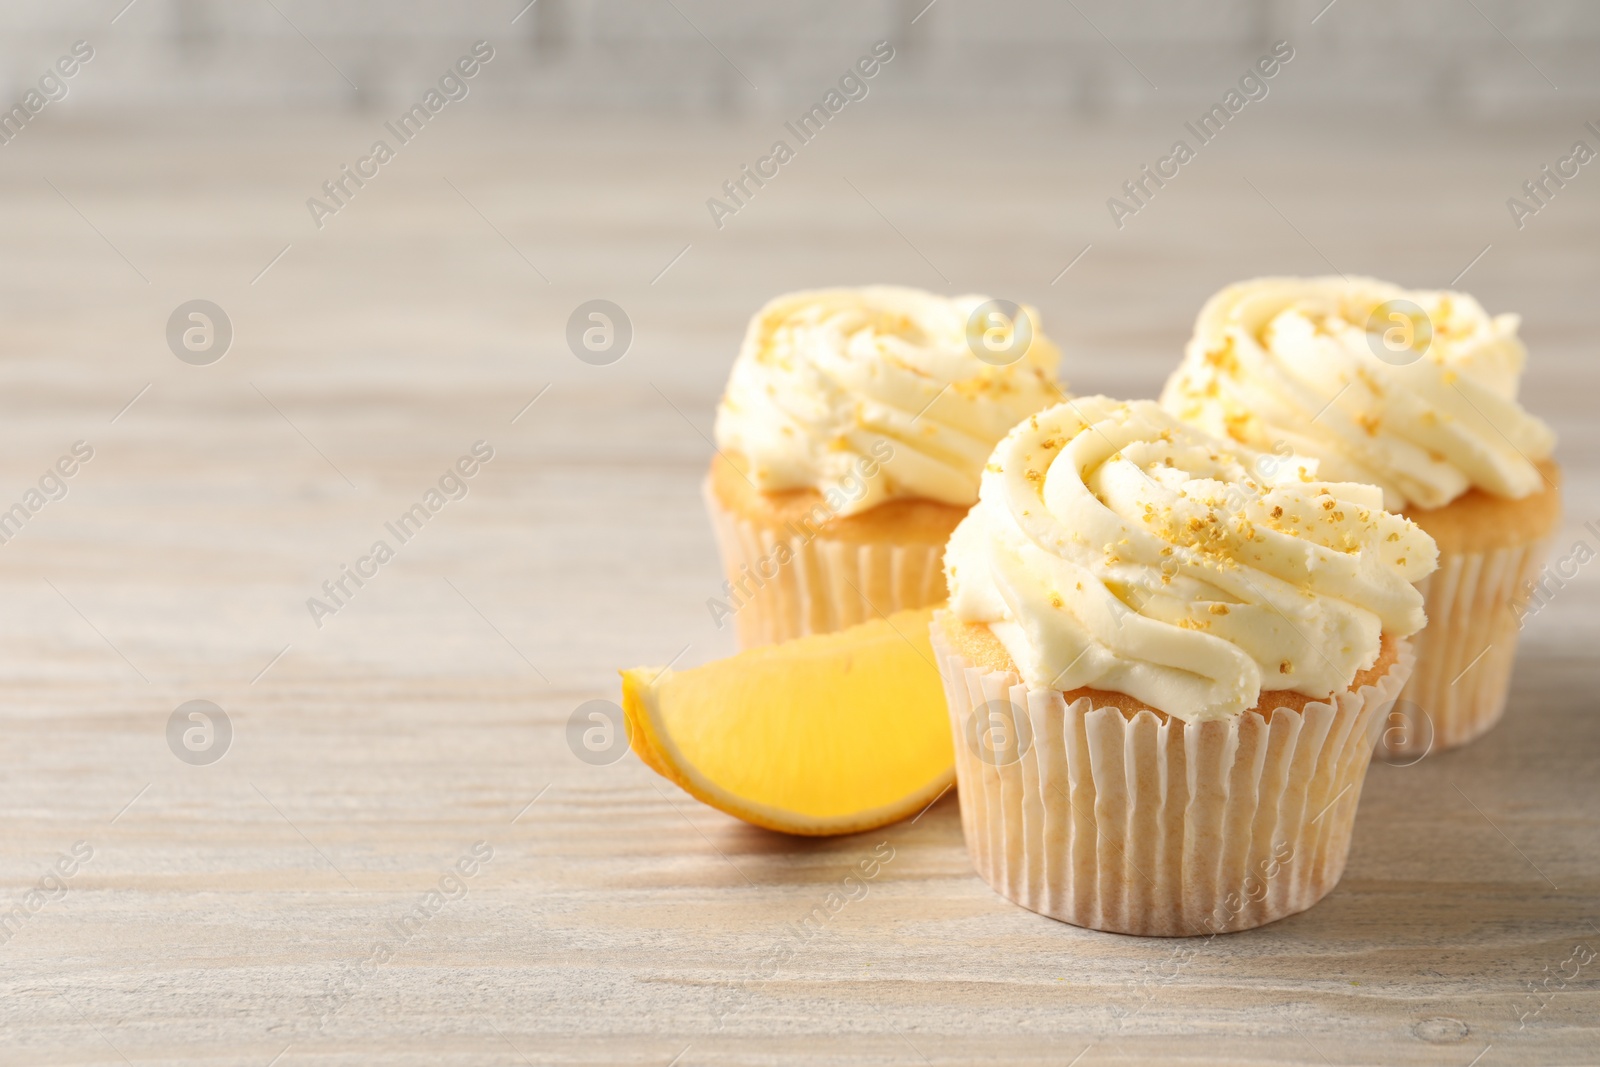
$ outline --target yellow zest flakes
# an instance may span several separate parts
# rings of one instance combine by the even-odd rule
[[[1188,630],[1205,630],[1209,629],[1210,625],[1209,621],[1199,620],[1195,620],[1188,618],[1181,618],[1177,624],[1180,628]]]
[[[1407,557],[1401,557],[1396,561],[1398,566],[1405,566],[1407,562]]]
[[[1059,447],[1062,443],[1061,439],[1057,438],[1048,438],[1041,442],[1040,447],[1046,450],[1050,450]]]
[[[1229,609],[1227,605],[1219,603],[1212,603],[1208,609],[1211,614],[1218,615],[1225,615],[1229,614]]]
[[[1291,661],[1287,660],[1283,660],[1279,665],[1279,672],[1286,675],[1292,673],[1293,669],[1293,665]]]
[[[1376,436],[1381,426],[1381,417],[1371,413],[1362,413],[1356,417],[1356,421],[1369,436]]]
[[[1223,347],[1207,351],[1204,356],[1205,363],[1231,376],[1236,376],[1238,369],[1237,359],[1232,351],[1232,343],[1231,338],[1224,342]]]
[[[1003,473],[1003,469],[999,464],[993,463],[986,463],[985,470],[989,472],[998,474]]]
[[[1280,506],[1275,506],[1271,513],[1271,517],[1276,520],[1283,518],[1283,508]]]
[[[1050,596],[1050,602],[1052,606],[1057,609],[1062,609],[1064,606],[1064,602],[1061,596],[1057,593],[1052,592]]]
[[[1345,518],[1344,512],[1340,511],[1334,511],[1330,517],[1332,522],[1343,522]]]
[[[1298,468],[1298,475],[1301,482],[1309,483],[1313,480],[1306,467],[1302,466]]]
[[[1077,582],[1075,585],[1076,590],[1080,592],[1084,589],[1081,582]]]
[[[1030,468],[1025,473],[1025,477],[1032,482],[1041,482],[1043,478],[1042,473],[1036,469]]]
[[[1400,539],[1400,534],[1397,532],[1391,532],[1386,538],[1386,542],[1398,542]]]
[[[1332,510],[1336,505],[1335,499],[1329,498],[1322,501],[1321,505],[1324,510]]]

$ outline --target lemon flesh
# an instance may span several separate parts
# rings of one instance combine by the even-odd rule
[[[898,613],[839,631],[751,649],[724,660],[682,671],[623,670],[623,699],[633,749],[647,765],[705,803],[756,825],[794,834],[825,835],[857,832],[896,821],[922,809],[951,785],[954,775],[952,741],[942,686],[928,638],[932,607]]]

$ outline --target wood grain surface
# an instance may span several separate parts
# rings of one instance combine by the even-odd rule
[[[1600,1063],[1600,965],[1571,962],[1600,947],[1599,572],[1586,566],[1527,624],[1506,722],[1476,746],[1369,773],[1345,880],[1315,909],[1264,929],[1205,941],[1141,940],[1080,930],[1023,911],[990,892],[967,863],[954,795],[913,821],[855,837],[805,842],[755,830],[696,803],[628,757],[590,766],[568,744],[568,720],[583,701],[617,698],[617,667],[714,659],[733,649],[705,607],[721,580],[699,493],[715,399],[748,315],[769,296],[799,286],[893,281],[1036,303],[1076,391],[1152,396],[1175,360],[1202,299],[1228,281],[1258,273],[1366,272],[1423,287],[1459,282],[1494,311],[1520,311],[1532,356],[1524,398],[1561,432],[1568,504],[1558,548],[1599,543],[1600,451],[1595,302],[1600,179],[1584,172],[1519,232],[1503,201],[1582,132],[1580,123],[1397,129],[1381,121],[1239,122],[1118,230],[1104,200],[1172,141],[1182,120],[1138,126],[910,121],[866,110],[828,130],[718,231],[703,202],[778,134],[768,127],[499,119],[462,108],[433,125],[317,229],[304,202],[380,135],[381,119],[41,121],[0,152],[0,510],[12,506],[79,440],[94,453],[0,550],[0,917],[22,910],[0,933],[0,1062],[24,1064],[440,1064],[1053,1063],[1491,1065]],[[306,606],[480,440],[494,456],[332,616],[314,620]],[[618,302],[634,327],[629,351],[609,367],[580,363],[564,341],[569,314],[595,297]],[[195,297],[221,305],[235,336],[219,363],[188,366],[168,350],[167,317]],[[233,734],[220,761],[192,766],[168,747],[168,720],[191,699],[224,708]],[[814,935],[795,927],[874,851],[893,858]],[[789,942],[795,958],[773,974],[760,961]]]

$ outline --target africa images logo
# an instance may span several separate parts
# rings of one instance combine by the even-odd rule
[[[870,55],[864,55],[838,79],[836,88],[830,88],[821,101],[814,104],[794,121],[786,121],[783,126],[795,138],[796,147],[781,138],[773,142],[768,154],[757,159],[754,165],[742,164],[739,175],[723,183],[722,190],[726,198],[710,197],[705,201],[712,221],[718,230],[723,228],[726,218],[737,214],[769,180],[775,178],[783,167],[796,157],[797,149],[819,136],[829,121],[843,111],[850,102],[864,100],[871,89],[868,84],[895,55],[894,47],[886,40],[875,43]]]
[[[357,159],[354,168],[344,163],[335,177],[323,183],[322,190],[326,200],[314,196],[307,199],[306,204],[312,220],[319,230],[325,226],[325,218],[339,213],[365,184],[378,176],[381,167],[397,157],[397,146],[404,146],[421,133],[426,124],[452,101],[464,100],[470,93],[469,82],[496,56],[493,47],[481,39],[438,79],[437,87],[429,87],[419,102],[415,103],[395,120],[383,124],[396,140],[396,147],[382,139],[374,140],[367,154]]]

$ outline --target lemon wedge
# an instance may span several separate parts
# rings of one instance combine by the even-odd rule
[[[622,671],[623,702],[633,749],[645,764],[701,801],[753,824],[796,835],[850,834],[890,823],[921,810],[950,786],[954,777],[952,740],[944,694],[928,638],[932,608],[900,612],[839,631],[756,648],[700,667],[679,671],[640,668]]]

